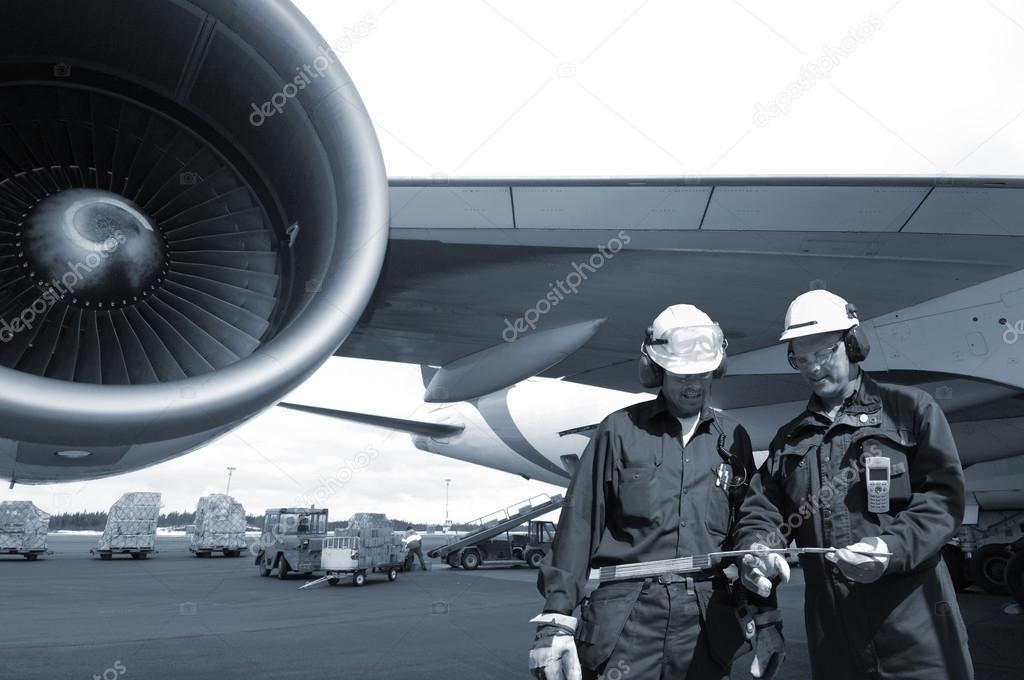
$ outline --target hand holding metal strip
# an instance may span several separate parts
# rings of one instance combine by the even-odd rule
[[[836,551],[836,548],[812,548],[789,548],[724,551],[678,558],[603,567],[599,569],[599,577],[600,582],[641,578],[665,574],[698,573],[709,569],[721,560],[730,557],[740,557],[749,553],[773,553],[799,555],[804,554],[823,554]],[[860,554],[875,556],[891,556],[892,553],[856,551]]]

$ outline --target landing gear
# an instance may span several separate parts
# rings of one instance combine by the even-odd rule
[[[1009,546],[1005,544],[986,544],[973,553],[970,564],[971,580],[987,592],[994,595],[1005,595],[1009,593],[1006,577],[1007,565],[1011,556],[1011,551]]]
[[[1007,563],[1005,573],[1007,587],[1015,599],[1020,605],[1024,606],[1024,550],[1019,550],[1011,556]]]

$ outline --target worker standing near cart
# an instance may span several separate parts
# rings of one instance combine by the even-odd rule
[[[406,553],[405,566],[407,570],[414,570],[415,558],[418,557],[422,570],[427,570],[422,551],[422,536],[414,529],[407,530],[403,543]]]
[[[805,614],[812,675],[817,680],[969,680],[973,674],[966,633],[952,582],[939,551],[957,533],[965,509],[964,478],[955,444],[945,416],[930,395],[916,388],[877,383],[858,367],[871,349],[853,305],[828,291],[814,290],[797,297],[789,307],[780,341],[789,343],[789,361],[813,391],[805,411],[778,430],[764,465],[752,481],[737,520],[737,545],[740,549],[781,548],[795,539],[799,547],[839,548],[830,553],[800,556],[805,580]],[[788,578],[788,566],[779,554],[752,553],[744,556],[741,568],[743,584],[762,595],[770,593],[773,579]]]
[[[661,386],[658,398],[616,411],[601,422],[567,491],[549,560],[541,563],[537,586],[545,598],[543,613],[531,620],[539,625],[529,657],[533,676],[547,680],[612,677],[614,672],[634,680],[669,678],[700,680],[728,678],[733,659],[755,635],[754,677],[772,677],[783,655],[781,619],[772,601],[758,599],[757,617],[740,622],[733,593],[743,596],[743,588],[732,589],[719,564],[702,572],[689,574],[663,573],[653,577],[604,582],[586,599],[584,591],[591,568],[641,563],[710,553],[731,547],[733,513],[755,468],[748,434],[735,420],[711,408],[708,398],[712,380],[724,373],[726,343],[721,330],[705,313],[690,305],[673,305],[660,314],[649,328],[640,353],[640,378],[646,387]],[[579,604],[580,619],[572,615]]]

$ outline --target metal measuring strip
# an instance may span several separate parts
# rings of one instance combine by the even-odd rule
[[[698,573],[711,568],[715,562],[724,558],[742,556],[748,554],[823,554],[836,552],[837,548],[810,548],[771,548],[751,550],[738,550],[715,552],[706,554],[670,559],[602,567],[598,570],[598,577],[601,582],[640,578],[670,574]],[[892,557],[892,552],[852,551],[858,554],[879,557]]]

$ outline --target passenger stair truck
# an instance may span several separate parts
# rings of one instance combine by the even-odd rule
[[[472,570],[486,562],[498,562],[520,564],[524,561],[531,567],[537,567],[547,551],[542,544],[532,540],[523,547],[517,546],[512,537],[511,531],[535,518],[560,508],[564,498],[560,495],[552,496],[541,494],[480,518],[471,522],[478,528],[458,537],[451,543],[431,550],[428,554],[431,558],[439,558],[445,560],[449,566]],[[537,531],[534,527],[537,523],[531,523],[531,535]]]
[[[40,554],[47,554],[47,537],[49,521],[49,515],[38,508],[31,501],[0,501],[0,554],[11,555],[22,555],[28,560],[36,560]]]
[[[212,494],[200,498],[197,505],[194,524],[190,536],[189,550],[197,557],[203,558],[210,557],[213,552],[220,552],[226,557],[239,557],[245,545],[246,516],[243,506],[227,494]]]
[[[324,539],[321,566],[326,576],[303,585],[300,590],[326,581],[331,586],[339,585],[343,578],[350,577],[354,586],[362,586],[368,573],[386,573],[388,581],[395,581],[404,558],[400,537],[394,534],[392,523],[383,513],[356,513],[351,518],[346,529],[335,529],[335,535]]]
[[[161,496],[160,492],[134,492],[125,494],[110,508],[106,526],[97,546],[89,552],[105,560],[109,560],[116,554],[130,554],[133,559],[144,559],[150,554],[155,552],[155,536],[160,510]]]

